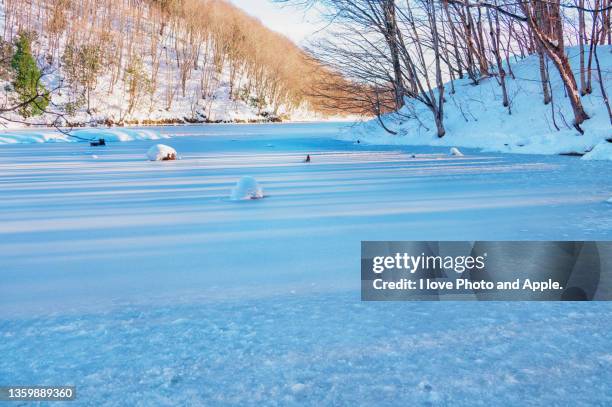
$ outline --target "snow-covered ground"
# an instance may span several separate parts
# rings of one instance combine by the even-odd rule
[[[612,139],[612,126],[603,99],[597,72],[593,72],[593,93],[582,98],[583,105],[590,117],[582,126],[585,132],[582,136],[572,127],[573,119],[572,110],[560,77],[551,63],[551,88],[553,92],[553,103],[544,106],[540,78],[538,57],[534,55],[517,62],[511,60],[515,79],[508,77],[507,82],[510,105],[510,110],[502,105],[501,89],[495,77],[484,79],[478,86],[474,86],[469,79],[456,80],[454,84],[456,93],[452,95],[450,82],[446,84],[446,102],[444,106],[444,122],[447,133],[442,139],[438,138],[432,115],[423,104],[409,100],[401,115],[393,114],[383,117],[386,126],[400,134],[392,135],[384,131],[375,119],[345,133],[344,139],[357,139],[367,144],[454,146],[481,148],[486,151],[537,154],[586,153],[583,159],[612,160],[612,149],[607,139]],[[608,96],[612,98],[612,46],[598,46],[598,53],[601,65],[603,83]],[[579,73],[579,50],[575,47],[567,50],[576,78]],[[410,118],[416,113],[421,120]]]
[[[150,129],[181,154],[180,161],[149,162],[144,155],[156,140],[139,140],[94,148],[85,143],[8,144],[0,146],[0,373],[2,384],[76,384],[79,405],[545,405],[549,404],[604,405],[612,404],[612,303],[363,303],[359,301],[361,240],[567,240],[612,238],[612,184],[609,161],[585,161],[572,157],[484,153],[461,147],[462,156],[450,156],[448,147],[368,146],[334,139],[342,124],[197,125]],[[229,192],[243,176],[253,176],[265,191],[266,199],[231,201]]]
[[[325,114],[314,108],[304,98],[298,107],[285,101],[276,107],[269,99],[260,107],[254,100],[265,96],[258,95],[254,88],[247,88],[247,84],[255,83],[256,79],[239,70],[232,86],[230,85],[231,69],[228,63],[220,67],[212,63],[214,58],[212,39],[200,43],[194,68],[189,70],[183,87],[177,61],[193,51],[178,45],[187,42],[187,33],[182,32],[175,39],[176,31],[169,30],[163,35],[158,34],[159,29],[153,21],[127,23],[118,21],[140,9],[145,21],[149,15],[146,4],[124,4],[127,12],[120,17],[110,5],[99,3],[98,13],[115,17],[113,30],[127,37],[138,37],[135,42],[106,45],[102,48],[122,47],[124,59],[116,57],[116,48],[103,57],[113,62],[98,73],[90,93],[89,110],[83,98],[83,88],[75,90],[66,71],[66,64],[61,61],[71,37],[82,35],[90,38],[101,28],[84,23],[78,27],[63,26],[58,33],[59,50],[55,50],[54,35],[50,35],[44,6],[39,12],[19,13],[19,5],[0,1],[0,32],[5,40],[12,42],[21,30],[37,33],[32,49],[40,67],[48,69],[41,82],[50,90],[62,84],[61,91],[52,92],[51,97],[55,107],[49,110],[64,114],[68,122],[92,125],[109,121],[116,123],[157,123],[206,121],[217,122],[266,122],[273,118],[295,121],[353,120],[355,116],[351,117],[339,110],[334,114]],[[26,127],[24,123],[52,125],[57,119],[57,115],[51,114],[25,119],[16,112],[3,112],[0,126],[15,129]],[[131,97],[127,72],[132,53],[139,56],[134,67],[141,67],[147,79],[155,78],[155,85],[149,90],[150,81],[139,83],[137,97]],[[12,86],[7,78],[0,78],[0,89],[7,89],[0,100],[15,97],[9,90]],[[77,5],[65,8],[65,18],[72,22],[72,13],[82,8]],[[51,8],[55,6],[45,1],[36,1],[31,5],[32,10],[46,4]],[[113,79],[113,70],[119,65],[123,66],[117,79]],[[285,90],[287,85],[280,79],[278,91]],[[56,55],[53,65],[48,67],[49,55]],[[24,21],[15,20],[19,14]]]

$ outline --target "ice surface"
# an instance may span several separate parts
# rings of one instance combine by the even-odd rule
[[[463,149],[467,156],[459,160],[448,155],[449,147],[370,146],[335,140],[339,125],[273,124],[193,126],[151,129],[163,137],[169,135],[183,159],[171,165],[152,165],[141,156],[155,141],[143,140],[92,148],[86,143],[17,144],[0,146],[0,377],[4,383],[75,384],[80,398],[73,405],[550,405],[566,399],[577,405],[612,404],[611,303],[363,303],[359,301],[361,240],[567,240],[612,238],[612,206],[603,203],[612,196],[610,161],[585,161],[572,157],[499,154]],[[249,206],[228,201],[227,193],[244,174],[251,174],[274,195]],[[301,163],[306,154],[317,154],[310,166]]]
[[[151,161],[174,160],[178,157],[177,153],[175,149],[169,146],[161,144],[157,144],[149,148],[147,152],[147,158]]]
[[[360,303],[357,293],[338,292],[331,294],[282,296],[159,306],[126,306],[96,314],[64,315],[0,321],[0,369],[3,379],[16,383],[67,384],[77,385],[78,399],[70,405],[119,405],[150,406],[157,405],[230,406],[290,405],[343,406],[475,406],[559,405],[570,399],[572,405],[610,405],[612,401],[612,333],[610,329],[611,303]]]
[[[93,148],[86,143],[56,143],[4,145],[0,150],[0,252],[1,258],[0,313],[66,309],[149,295],[174,297],[177,292],[204,290],[216,285],[225,289],[255,286],[283,292],[312,283],[334,288],[356,287],[360,240],[501,240],[612,239],[612,215],[609,205],[601,205],[612,196],[609,161],[584,161],[574,157],[495,154],[468,150],[461,161],[448,156],[448,147],[369,146],[334,140],[338,125],[269,125],[225,125],[173,127],[153,130],[163,135],[174,134],[173,143],[184,159],[169,166],[155,166],[142,159],[142,153],[157,143],[144,140]],[[274,197],[260,201],[255,205],[235,205],[227,199],[229,191],[245,173],[260,181]],[[315,153],[317,158],[307,167],[302,162],[305,155]],[[274,150],[264,147],[274,142]]]
[[[233,200],[245,200],[260,199],[264,197],[263,189],[253,177],[249,176],[244,176],[237,182],[236,186],[232,189],[230,197]]]

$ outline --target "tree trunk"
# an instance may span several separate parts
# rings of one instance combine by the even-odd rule
[[[495,29],[494,29],[490,10],[487,10],[487,17],[489,25],[491,40],[492,49],[495,56],[499,78],[500,85],[502,89],[503,99],[503,103],[502,101],[504,107],[509,107],[509,102],[505,79],[506,75],[503,65],[500,48],[501,29],[500,27],[498,11],[495,11]]]
[[[443,122],[444,100],[444,94],[445,90],[442,75],[440,48],[440,45],[438,27],[435,4],[435,0],[429,0],[430,23],[435,57],[436,81],[436,86],[438,91],[437,102],[437,107],[435,107],[435,98],[431,97],[434,104],[434,112],[437,131],[438,138],[442,138],[446,133]]]
[[[542,88],[543,94],[543,100],[545,105],[548,105],[551,101],[551,95],[550,90],[548,84],[549,80],[548,79],[548,73],[545,62],[545,57],[542,48],[538,47],[539,67]]]
[[[607,109],[609,115],[609,119],[612,126],[612,109],[610,105],[609,99],[604,85],[603,80],[600,63],[597,52],[597,45],[595,45],[594,50],[594,55],[596,63],[597,73],[598,71],[598,79],[600,86],[601,93],[603,98],[603,101]]]
[[[578,35],[580,59],[580,91],[581,95],[586,95],[586,91],[585,68],[584,43],[585,45],[585,29],[584,6],[584,0],[579,0],[579,5],[578,14],[579,24]]]
[[[546,18],[539,22],[535,19],[532,7],[544,7],[543,3],[538,1],[532,0],[533,4],[521,3],[521,6],[527,18],[527,21],[538,42],[542,47],[546,54],[555,65],[559,72],[568,94],[574,115],[574,126],[582,135],[584,132],[580,126],[589,117],[583,107],[577,83],[564,49],[562,24],[560,16],[560,5],[559,0],[550,0],[547,4],[548,9]]]
[[[595,0],[595,10],[593,13],[593,18],[591,35],[590,42],[588,62],[587,69],[587,73],[586,88],[585,90],[586,94],[592,94],[592,65],[594,46],[598,45],[597,44],[598,30],[597,31],[598,23],[600,2],[599,0]]]
[[[396,110],[401,109],[404,105],[404,97],[405,93],[403,83],[402,69],[399,56],[398,35],[395,0],[384,0],[383,5],[385,32],[385,38],[389,48],[393,66],[394,80],[394,89]]]
[[[442,112],[438,111],[439,112],[434,113],[437,132],[438,137],[441,138],[445,136],[446,132],[445,128],[444,127],[442,116]]]

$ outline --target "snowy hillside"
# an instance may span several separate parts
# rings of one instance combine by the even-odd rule
[[[16,74],[11,66],[12,51],[21,37],[27,36],[33,56],[42,74],[41,82],[50,93],[49,113],[30,118],[16,112],[3,113],[0,123],[7,127],[23,127],[26,123],[52,125],[60,116],[60,122],[80,125],[109,124],[155,124],[221,122],[305,121],[320,120],[343,113],[320,108],[304,91],[318,75],[324,74],[322,67],[304,62],[304,52],[285,37],[269,30],[261,23],[226,1],[198,1],[177,3],[178,9],[168,8],[165,2],[144,2],[140,5],[118,0],[55,3],[51,2],[14,0],[0,3],[0,49],[3,53],[0,69],[0,85],[4,91],[0,98],[1,109],[19,97],[13,86]]]
[[[447,135],[439,139],[429,111],[417,102],[410,100],[400,113],[387,115],[382,118],[386,126],[398,132],[398,135],[391,135],[381,128],[377,120],[373,120],[345,133],[343,137],[373,144],[391,144],[474,147],[490,151],[535,154],[581,154],[593,151],[592,159],[612,159],[612,145],[605,140],[612,139],[612,126],[603,101],[596,71],[594,75],[593,93],[582,98],[586,110],[590,117],[583,125],[585,133],[582,137],[572,126],[572,110],[559,75],[551,70],[551,88],[553,92],[553,103],[545,105],[543,101],[538,59],[535,54],[512,64],[512,70],[516,78],[507,80],[510,103],[510,109],[503,107],[500,88],[495,77],[483,80],[479,86],[472,85],[468,79],[456,80],[453,85],[457,93],[451,94],[451,86],[448,82],[445,87],[447,91],[444,116]],[[602,81],[608,95],[612,94],[612,46],[599,46],[598,50],[602,71]],[[579,54],[577,48],[567,48],[575,74],[579,68]],[[583,159],[588,159],[591,154],[586,154]]]

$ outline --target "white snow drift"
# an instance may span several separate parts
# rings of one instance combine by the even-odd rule
[[[459,148],[454,147],[452,149],[451,147],[450,154],[453,156],[457,156],[461,157],[465,155],[458,149]]]
[[[150,148],[147,152],[147,156],[150,161],[159,161],[176,160],[178,156],[176,150],[169,146],[161,144],[156,144]]]
[[[583,160],[612,160],[612,143],[605,141],[597,145],[589,152],[582,157]]]
[[[231,200],[245,200],[260,199],[264,197],[263,190],[256,180],[250,176],[244,176],[237,182],[236,186],[232,189],[230,197]]]

